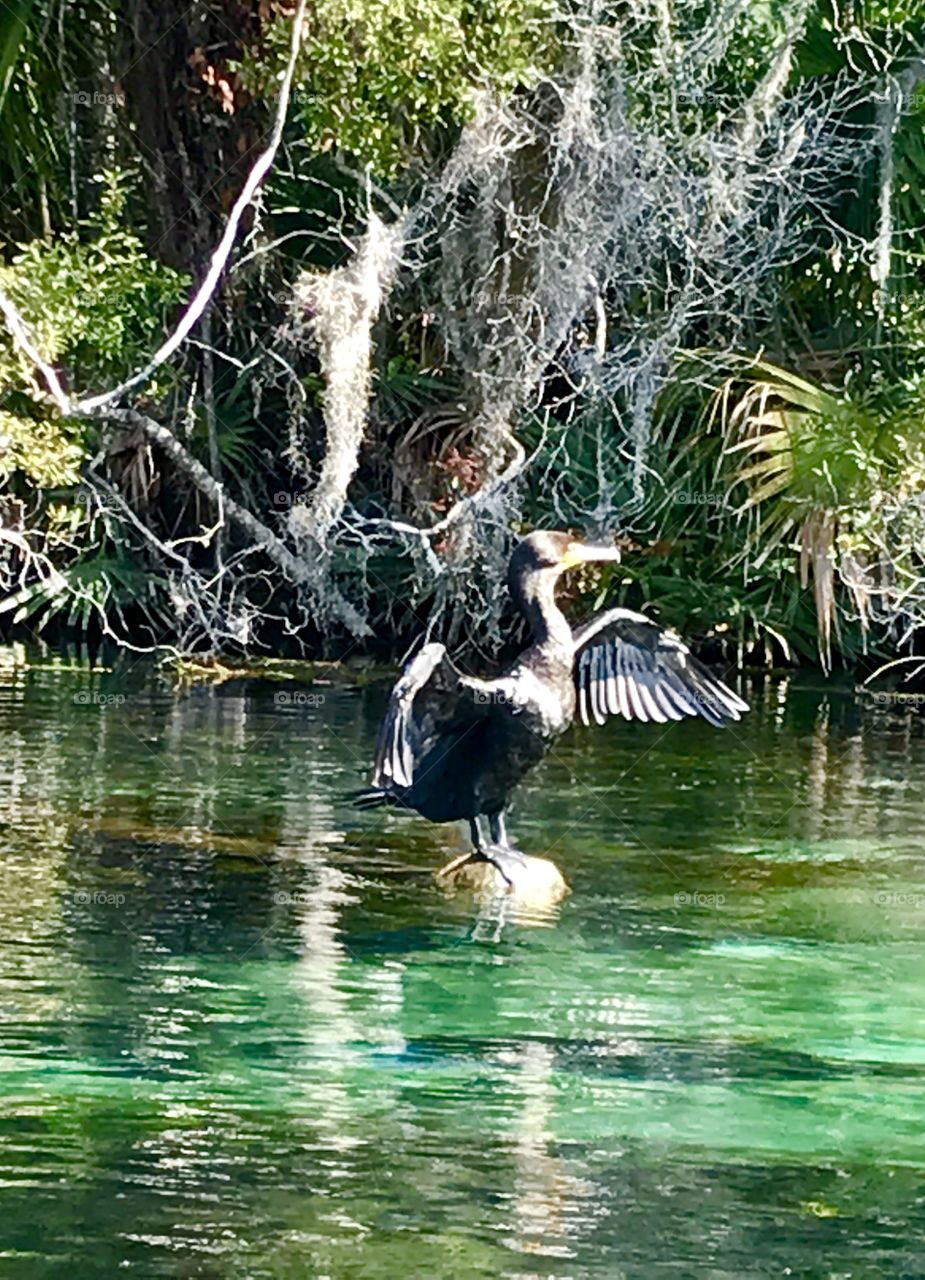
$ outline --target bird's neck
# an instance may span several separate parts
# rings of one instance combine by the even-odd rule
[[[530,626],[535,642],[545,648],[563,649],[571,655],[572,645],[572,632],[568,622],[555,600],[555,591],[559,573],[544,571],[529,575],[513,593],[518,607]]]

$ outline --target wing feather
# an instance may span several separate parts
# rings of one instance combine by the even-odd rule
[[[592,653],[591,649],[587,649],[580,655],[577,681],[579,698],[579,711],[582,722],[587,726],[590,722],[588,713],[589,707],[589,697],[590,669]]]
[[[612,715],[619,714],[619,706],[617,698],[615,653],[613,646],[608,646],[606,650],[607,675],[606,692],[607,711]]]
[[[628,682],[629,678],[625,652],[618,646],[613,646],[614,655],[617,672],[617,689],[618,713],[627,719],[631,719],[631,714],[628,697]]]
[[[600,726],[606,722],[606,708],[603,703],[604,691],[604,674],[605,650],[601,647],[597,647],[594,652],[592,662],[592,680],[591,685],[592,707],[595,720]]]
[[[582,721],[589,723],[592,716],[599,725],[610,715],[662,724],[697,715],[718,728],[738,719],[749,707],[737,694],[690,654],[688,647],[678,636],[639,613],[616,607],[599,615],[575,633],[575,679]]]
[[[627,692],[632,713],[632,718],[640,720],[642,722],[647,722],[648,716],[643,706],[640,696],[639,673],[634,671],[632,677],[628,682]]]
[[[645,673],[639,681],[639,694],[650,719],[658,723],[666,723],[667,716],[663,713],[654,696],[656,681],[651,673]]]
[[[425,645],[405,666],[392,691],[387,709],[380,728],[374,756],[373,785],[387,791],[406,790],[414,785],[415,762],[430,740],[449,726],[458,726],[477,719],[485,714],[490,702],[483,694],[493,688],[493,683],[465,678],[447,658],[444,644],[432,642]]]
[[[669,688],[665,684],[655,681],[653,689],[653,695],[664,713],[666,720],[681,721],[684,717],[684,712],[675,700],[671,696]]]

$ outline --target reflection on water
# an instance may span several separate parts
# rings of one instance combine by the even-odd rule
[[[356,814],[341,797],[363,779],[384,690],[326,689],[323,703],[279,705],[259,682],[177,696],[145,666],[108,674],[0,672],[0,838],[5,872],[0,890],[0,1275],[107,1277],[498,1276],[923,1276],[925,1028],[925,732],[916,711],[858,707],[848,691],[769,687],[755,692],[756,713],[723,735],[702,726],[611,726],[566,737],[522,794],[512,825],[527,853],[552,857],[571,881],[572,896],[541,912],[444,893],[431,874],[463,848],[459,832],[388,814]]]
[[[516,1121],[514,1181],[510,1207],[512,1233],[505,1243],[522,1253],[568,1258],[576,1255],[568,1238],[579,1233],[583,1211],[582,1202],[594,1194],[594,1185],[571,1172],[569,1163],[550,1151],[556,1135],[551,1124],[554,1116],[556,1092],[555,1076],[556,1054],[551,1045],[535,1041],[525,1041],[523,1046],[511,1052],[507,1059],[512,1069],[517,1069],[522,1089],[522,1107]]]

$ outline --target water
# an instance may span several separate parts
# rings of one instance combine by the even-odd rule
[[[462,847],[459,834],[395,815],[354,813],[340,796],[363,781],[384,689],[315,687],[325,701],[274,701],[275,687],[255,681],[180,696],[143,665],[108,675],[60,671],[5,672],[0,679],[0,844],[0,1277],[289,1277],[919,1277],[925,1275],[925,721],[915,712],[859,707],[848,690],[758,690],[755,712],[731,733],[696,724],[573,730],[522,792],[512,823],[524,849],[554,857],[574,889],[560,908],[513,921],[441,892],[430,873]]]

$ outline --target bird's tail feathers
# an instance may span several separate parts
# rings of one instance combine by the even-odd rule
[[[352,802],[356,808],[371,809],[400,803],[399,798],[379,786],[370,786],[361,788],[350,793],[346,798]]]
[[[366,809],[376,808],[389,803],[389,795],[382,788],[374,786],[360,788],[349,793],[346,798],[353,803],[355,807]]]

